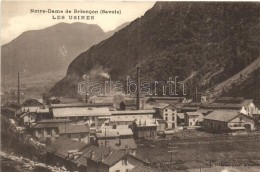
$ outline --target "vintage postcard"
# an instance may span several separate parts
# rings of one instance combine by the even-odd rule
[[[63,172],[67,171],[90,172],[255,172],[260,171],[260,45],[260,3],[256,1],[247,2],[227,1],[109,1],[17,1],[2,0],[1,6],[1,172]]]

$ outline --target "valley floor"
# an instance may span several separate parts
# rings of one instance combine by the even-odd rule
[[[185,138],[181,138],[177,140],[171,140],[157,141],[150,144],[139,144],[139,148],[137,151],[137,156],[146,159],[152,163],[152,166],[158,169],[167,171],[176,170],[184,171],[192,169],[208,168],[212,168],[213,172],[217,165],[221,167],[226,166],[233,166],[239,169],[242,165],[253,170],[255,168],[259,170],[260,164],[260,143],[259,145],[260,138],[260,134],[253,134],[242,136],[236,137],[232,137],[223,134],[214,136],[209,134],[205,137],[200,137],[195,134],[191,134],[195,131],[188,131]],[[190,138],[186,137],[190,134]]]

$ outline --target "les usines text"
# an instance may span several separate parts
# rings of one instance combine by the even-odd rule
[[[52,19],[58,19],[56,20],[62,19],[66,19],[67,16],[69,20],[70,19],[79,19],[94,20],[94,15],[100,14],[104,14],[119,15],[121,14],[121,10],[106,10],[102,9],[98,11],[99,10],[91,10],[73,9],[74,10],[69,9],[63,10],[45,9],[30,9],[30,13],[39,14],[54,14],[56,15],[52,15]],[[73,15],[68,15],[70,14],[75,14]],[[76,14],[78,15],[75,15]]]

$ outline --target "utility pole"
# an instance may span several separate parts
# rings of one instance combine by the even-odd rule
[[[18,71],[18,82],[17,95],[17,103],[20,104],[20,75]]]

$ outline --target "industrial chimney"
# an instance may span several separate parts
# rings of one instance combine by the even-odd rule
[[[17,95],[17,103],[20,104],[20,75],[18,72],[18,82]]]
[[[136,102],[137,110],[140,110],[140,68],[138,65],[137,70],[137,98]]]

